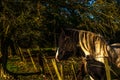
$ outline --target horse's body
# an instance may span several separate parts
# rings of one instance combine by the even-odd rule
[[[81,68],[82,72],[81,70],[82,74],[84,76],[88,73],[89,74],[96,80],[100,79],[101,80],[102,77],[102,80],[107,80],[106,75],[105,68],[104,64],[100,62],[93,59],[87,58],[86,62],[87,60],[87,66],[86,64],[87,69],[87,73],[85,72],[84,67],[81,67],[82,69]],[[113,64],[109,65],[111,66],[110,74],[111,73],[112,78],[116,79],[120,79],[119,75],[120,77],[120,43],[113,43],[115,44],[110,44],[110,45],[115,51],[118,56],[117,63],[118,61],[117,65],[118,64],[117,66]],[[78,71],[77,77],[78,75],[78,80],[79,80],[79,75],[80,77],[79,73],[80,71]]]
[[[76,55],[76,48],[79,47],[80,47],[83,52],[84,52],[84,56],[83,57],[87,58],[88,55],[92,60],[93,58],[92,62],[93,61],[97,62],[93,64],[96,64],[98,63],[103,66],[102,67],[104,67],[103,65],[104,63],[104,58],[106,58],[110,61],[109,62],[116,64],[117,58],[118,60],[118,56],[115,52],[114,49],[111,48],[111,46],[109,46],[102,36],[98,34],[93,33],[88,31],[80,30],[64,30],[66,31],[62,31],[62,32],[59,39],[59,44],[58,49],[56,55],[56,60],[59,61],[70,57],[71,56]],[[99,78],[102,76],[98,74],[99,76],[98,78],[98,75],[95,79],[92,75],[94,74],[89,74],[96,80],[104,80],[103,78]],[[97,69],[102,72],[105,71],[104,69],[103,71],[98,69],[101,69],[97,67],[93,67]],[[92,63],[88,60],[87,63],[88,61],[88,65]],[[90,68],[87,69],[90,70]]]

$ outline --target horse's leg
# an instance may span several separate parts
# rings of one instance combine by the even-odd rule
[[[86,75],[85,68],[84,70],[84,66],[83,62],[80,66],[79,70],[77,72],[76,77],[77,75],[77,80],[83,80]]]
[[[87,75],[85,67],[86,67],[83,61],[80,66],[78,71],[77,72],[76,77],[77,75],[77,80],[84,80],[84,77]]]

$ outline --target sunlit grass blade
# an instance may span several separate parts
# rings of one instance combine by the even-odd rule
[[[27,49],[27,51],[29,55],[33,65],[36,72],[38,71],[38,70],[33,59],[29,49]]]
[[[77,80],[75,72],[74,65],[72,63],[71,67],[72,67],[73,74],[75,78],[75,80]]]
[[[64,80],[63,68],[63,65],[61,63],[60,67],[60,71],[62,80]]]
[[[107,58],[103,59],[105,60],[105,68],[106,72],[107,80],[111,80],[110,69],[110,68],[108,64],[108,59]]]
[[[67,78],[69,80],[71,80],[70,75],[68,75]]]
[[[21,48],[19,47],[18,46],[18,50],[20,54],[20,55],[25,63],[26,63],[26,59],[25,59]]]
[[[43,57],[47,67],[52,79],[53,80],[54,80],[54,78],[51,70],[49,66],[46,58],[44,57],[46,56]]]
[[[5,79],[10,77],[7,75],[6,74],[3,69],[2,65],[0,63],[0,80],[7,80]]]
[[[28,66],[27,67],[27,62],[25,58],[24,57],[22,50],[19,46],[18,49],[18,50],[22,58],[25,65],[26,70]]]
[[[58,70],[55,59],[52,59],[52,63],[56,73],[58,78],[58,80],[62,80],[62,78]]]
[[[7,34],[10,26],[8,25],[6,29],[5,27],[6,31],[5,29],[5,36]]]

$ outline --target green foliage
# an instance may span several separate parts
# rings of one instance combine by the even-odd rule
[[[32,1],[34,0],[28,1],[19,0],[17,1],[12,1],[6,0],[8,1],[1,1],[2,6],[0,6],[1,8],[0,17],[0,27],[1,25],[0,32],[1,30],[0,35],[5,33],[7,27],[10,26],[7,35],[10,35],[11,38],[16,41],[20,41],[21,43],[19,44],[26,44],[25,40],[29,43],[36,44],[40,43],[38,44],[42,47],[55,47],[57,43],[57,41],[60,31],[61,28],[74,28],[87,30],[98,33],[102,34],[107,40],[111,40],[116,39],[113,41],[119,41],[119,37],[115,35],[117,34],[118,36],[120,32],[120,21],[119,8],[117,4],[113,1],[102,0],[98,0],[93,4],[91,6],[89,5],[87,0],[84,0],[79,2],[72,0],[67,0],[63,1],[59,0],[48,0]]]
[[[4,36],[10,37],[15,42],[17,41],[19,45],[23,46],[27,44],[34,45],[38,44],[41,47],[49,47],[49,48],[44,48],[49,50],[50,46],[51,47],[55,47],[57,46],[57,42],[61,28],[72,28],[88,30],[102,35],[108,40],[112,42],[120,42],[120,16],[120,6],[113,1],[115,0],[97,0],[94,4],[90,5],[88,5],[88,0],[80,0],[80,2],[77,2],[77,0],[29,0],[1,0],[0,3],[0,39],[2,38],[1,35]],[[62,68],[64,69],[63,71],[66,71],[66,73],[71,70],[70,74],[74,76],[75,73],[73,65],[72,66],[72,71],[69,66],[66,68],[61,66],[60,73],[62,73]],[[10,65],[6,66],[11,70],[17,72],[18,69],[17,66]],[[50,69],[49,65],[47,65],[47,68],[49,68],[48,72],[49,72],[51,76],[53,76],[52,72]],[[68,79],[72,79],[71,76],[64,76]],[[64,74],[60,76],[63,78]],[[0,56],[1,58],[1,53]],[[65,64],[66,66],[66,61]],[[67,65],[70,66],[71,66],[71,65]]]

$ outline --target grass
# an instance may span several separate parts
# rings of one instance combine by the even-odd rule
[[[64,61],[57,63],[54,58],[55,57],[44,57],[44,65],[46,80],[76,80],[76,78],[75,74],[79,65],[77,65],[81,62],[77,63],[79,62],[76,62],[80,60],[76,58],[72,59],[74,58],[72,58],[66,61]],[[28,59],[27,57],[26,62],[22,61],[21,60],[19,56],[15,56],[13,57],[9,57],[9,59],[7,65],[8,70],[13,72],[16,73],[25,73],[36,72],[36,68],[37,68],[38,72],[39,70],[40,72],[41,68],[38,64],[38,60],[35,58],[33,58],[34,64],[33,66],[33,62],[32,63],[30,58]],[[41,73],[41,75],[25,76],[18,76],[20,80],[24,80],[26,79],[31,80],[29,79],[34,80],[44,80],[44,77],[42,75]],[[36,65],[36,67],[35,69],[34,65]]]
[[[111,77],[110,70],[107,58],[105,58],[105,68],[106,72],[107,80],[111,80]]]
[[[20,80],[26,80],[24,79],[33,80],[77,80],[76,75],[77,72],[81,64],[81,58],[74,58],[76,57],[71,58],[68,60],[59,62],[59,63],[55,61],[54,56],[44,56],[43,59],[44,59],[44,63],[45,75],[47,77],[43,77],[43,74],[38,75],[22,76],[18,76]],[[42,71],[41,67],[38,62],[38,58],[34,57],[32,57],[32,54],[31,56],[29,49],[28,52],[30,54],[27,54],[31,57],[27,57],[29,56],[23,58],[26,60],[21,61],[21,57],[20,59],[19,55],[13,57],[9,57],[7,65],[7,69],[10,71],[14,72],[15,73],[29,73],[38,71]],[[105,66],[108,72],[106,73],[107,75],[107,80],[111,80],[110,77],[109,69],[108,67],[110,66],[106,65]],[[87,75],[85,78],[85,80],[90,80]]]
[[[52,60],[52,63],[56,73],[58,78],[58,80],[62,80],[63,78],[63,73],[62,66],[60,66],[61,76],[59,71],[55,60]]]

